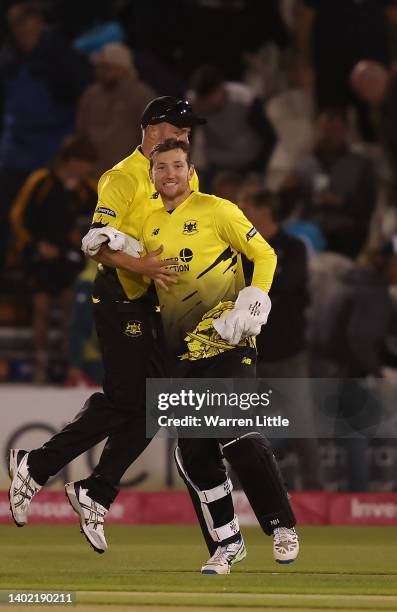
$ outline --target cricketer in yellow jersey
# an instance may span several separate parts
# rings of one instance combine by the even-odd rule
[[[149,282],[144,276],[155,280],[162,288],[176,280],[177,273],[166,269],[167,263],[159,259],[160,250],[140,258],[141,247],[137,241],[144,222],[150,211],[161,206],[160,202],[150,198],[155,190],[149,176],[149,154],[155,145],[170,137],[187,142],[191,128],[201,122],[188,102],[167,96],[154,99],[144,111],[142,118],[143,139],[140,147],[101,177],[98,188],[98,201],[91,228],[83,241],[83,250],[101,264],[94,286],[93,305],[96,328],[102,353],[105,373],[102,393],[93,393],[76,417],[42,446],[29,452],[13,448],[9,455],[9,469],[11,477],[10,502],[13,518],[18,526],[26,525],[31,499],[49,479],[76,457],[107,437],[107,443],[98,464],[89,478],[66,486],[67,497],[78,515],[83,533],[96,552],[103,553],[107,548],[103,525],[107,510],[118,493],[120,480],[125,471],[150,442],[146,437],[145,416],[145,377],[164,375],[164,361],[166,357],[161,337],[160,317],[155,311],[155,296],[148,289]],[[197,177],[192,175],[192,187],[197,188]]]
[[[233,203],[205,194],[193,192],[189,183],[194,171],[190,161],[189,145],[170,139],[156,146],[151,155],[151,175],[164,207],[153,212],[144,224],[142,239],[146,248],[150,250],[162,244],[164,257],[175,260],[170,265],[180,271],[179,283],[167,292],[157,284],[157,290],[166,336],[175,356],[181,360],[173,375],[192,378],[255,377],[255,351],[251,340],[266,322],[270,309],[269,292],[276,264],[274,251]],[[235,471],[262,528],[269,535],[273,535],[273,551],[276,562],[289,563],[295,560],[299,551],[299,540],[294,527],[296,522],[280,472],[267,440],[254,431],[235,439],[179,439],[175,454],[179,472],[187,485],[198,515],[203,533],[212,556],[202,568],[202,573],[227,574],[233,564],[244,559],[246,552],[231,498],[231,483],[227,476],[220,449]],[[241,283],[241,252],[254,262],[252,286],[244,288]],[[194,352],[190,347],[194,338]]]
[[[185,200],[174,209],[168,211],[164,206],[151,214],[144,224],[142,241],[150,252],[162,245],[164,249],[162,255],[166,259],[175,259],[176,263],[171,265],[169,269],[176,269],[180,274],[177,285],[172,286],[168,292],[159,287],[158,293],[167,341],[174,352],[183,351],[183,343],[187,333],[191,336],[195,328],[208,311],[216,308],[218,316],[224,315],[225,303],[236,300],[238,293],[245,287],[240,252],[255,263],[253,285],[268,309],[260,324],[265,323],[270,304],[267,294],[270,288],[276,264],[276,256],[273,249],[264,240],[235,204],[208,194],[191,191]],[[217,352],[212,350],[203,346],[202,357],[212,357]],[[219,353],[231,347],[219,338]],[[260,318],[259,311],[253,321]],[[178,152],[174,149],[173,155],[178,156]]]

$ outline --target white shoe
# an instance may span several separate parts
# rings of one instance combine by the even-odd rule
[[[28,521],[28,512],[30,503],[35,495],[42,487],[31,477],[27,463],[28,457],[28,452],[23,450],[15,449],[9,450],[9,475],[11,480],[11,484],[9,490],[9,494],[10,508],[14,522],[19,527],[24,526]]]
[[[273,533],[273,554],[276,562],[282,564],[292,563],[297,558],[299,551],[299,539],[297,534],[295,528],[280,527],[275,529]]]
[[[104,522],[105,516],[108,511],[105,507],[95,501],[87,495],[88,489],[84,488],[77,482],[72,482],[65,485],[66,494],[72,507],[79,516],[81,530],[90,544],[97,553],[104,553],[107,549],[107,544],[104,532]]]
[[[201,569],[201,574],[230,574],[231,568],[232,565],[241,561],[246,557],[247,553],[242,536],[238,541],[223,546],[219,546],[213,555]]]

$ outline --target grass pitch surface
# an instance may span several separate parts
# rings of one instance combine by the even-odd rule
[[[397,610],[397,545],[396,530],[391,528],[366,528],[300,527],[301,553],[297,562],[286,566],[277,565],[272,559],[272,541],[257,528],[244,528],[244,534],[248,551],[247,559],[233,568],[230,576],[202,576],[199,569],[208,556],[197,527],[179,526],[107,526],[106,531],[109,549],[104,555],[95,554],[81,535],[77,526],[28,526],[19,529],[13,526],[0,526],[0,591],[64,590],[77,592],[78,612],[92,611],[97,608],[121,612],[125,610],[170,611],[201,610],[214,611],[230,608],[237,612],[255,609],[282,610]],[[1,606],[0,611],[11,609],[24,610],[28,606]]]

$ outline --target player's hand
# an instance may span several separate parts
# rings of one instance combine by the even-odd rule
[[[179,273],[173,270],[166,269],[167,267],[176,263],[176,259],[161,260],[157,258],[163,251],[163,246],[161,245],[158,249],[139,259],[136,263],[139,268],[138,272],[152,279],[159,287],[168,292],[170,284],[176,284],[178,281]]]
[[[97,255],[103,245],[107,244],[110,250],[117,252],[119,251],[124,252],[133,257],[138,258],[143,250],[143,245],[139,241],[132,237],[111,227],[105,227],[101,228],[91,228],[82,240],[81,248],[84,254],[91,257]]]
[[[213,326],[220,336],[229,344],[236,345],[243,339],[249,336],[255,336],[259,334],[261,330],[261,326],[259,323],[253,322],[250,313],[246,311],[236,309],[235,308],[221,317],[213,320]]]
[[[232,345],[237,345],[241,340],[250,336],[255,336],[259,334],[262,326],[266,323],[271,307],[271,302],[269,296],[261,290],[255,287],[250,286],[241,290],[236,301],[234,308],[219,318],[212,321],[213,326],[220,336],[227,342]]]

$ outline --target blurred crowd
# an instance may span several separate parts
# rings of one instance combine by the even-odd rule
[[[271,294],[273,309],[258,342],[258,376],[282,378],[339,377],[368,381],[372,378],[397,379],[397,0],[179,0],[134,2],[130,0],[84,2],[73,0],[4,1],[0,8],[2,44],[0,52],[0,270],[2,285],[0,300],[0,380],[95,384],[101,381],[100,360],[92,329],[90,290],[96,266],[83,260],[78,244],[88,227],[96,201],[96,180],[107,169],[128,155],[141,142],[140,117],[148,101],[159,94],[189,99],[207,123],[192,133],[193,157],[202,189],[236,202],[277,252],[278,264]],[[312,439],[290,441],[299,461],[303,488],[323,488],[318,441]],[[367,490],[369,477],[365,457],[372,440],[365,436],[346,443],[348,489]],[[308,385],[303,417],[310,427],[315,410]]]

